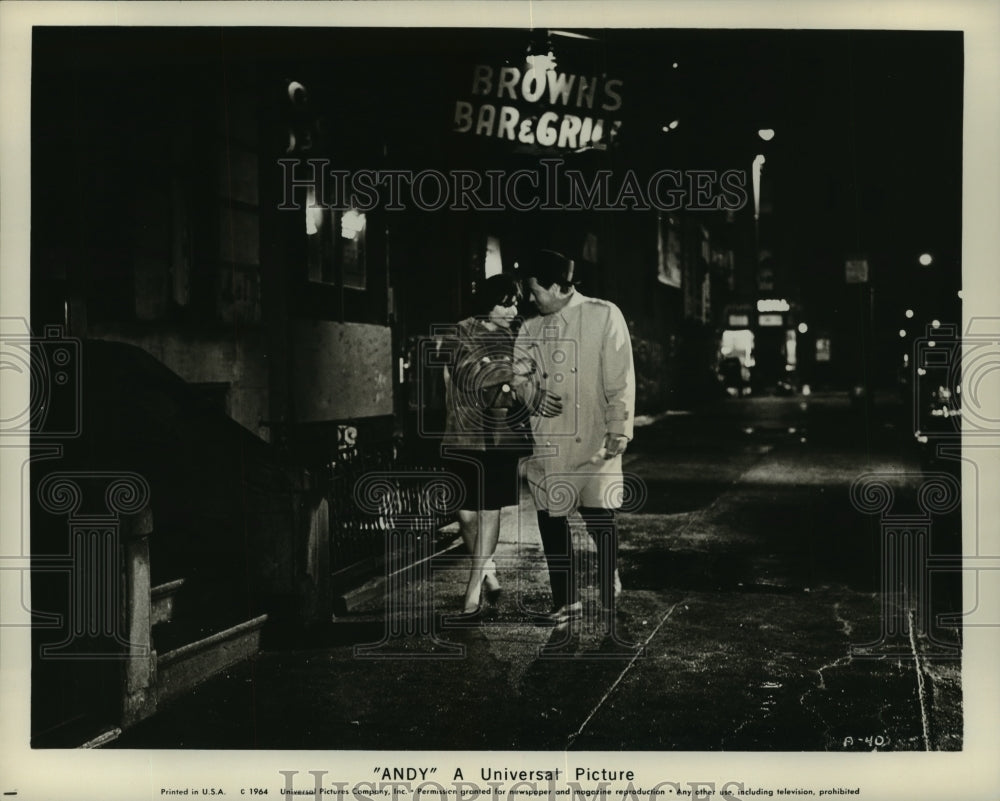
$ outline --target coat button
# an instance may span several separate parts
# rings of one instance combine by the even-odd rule
[[[543,379],[547,379],[548,377],[548,373],[543,373],[542,376]]]
[[[574,438],[577,443],[582,443],[582,438],[578,436],[578,437]]]
[[[572,367],[571,370],[571,372],[575,373],[577,372],[577,368],[576,367]]]

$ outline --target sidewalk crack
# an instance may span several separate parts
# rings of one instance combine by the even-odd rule
[[[575,732],[571,733],[567,739],[566,747],[567,751],[582,733],[591,721],[609,699],[642,654],[653,638],[672,615],[677,608],[690,600],[685,598],[672,605],[636,651],[633,656]]]
[[[846,637],[850,638],[853,632],[853,627],[850,621],[843,617],[840,613],[841,602],[837,601],[834,605],[833,610],[835,619],[841,626],[843,632]]]
[[[917,680],[918,698],[919,702],[923,741],[925,750],[929,751],[933,750],[930,743],[930,725],[927,707],[927,694],[925,682],[925,673],[921,657],[918,651],[915,635],[915,614],[911,608],[908,613],[909,638],[914,661]]]

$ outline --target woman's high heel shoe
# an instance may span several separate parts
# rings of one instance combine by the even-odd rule
[[[478,615],[483,610],[483,586],[480,584],[479,592],[475,594],[474,598],[470,598],[469,594],[467,593],[463,603],[462,617]]]
[[[495,573],[488,572],[483,575],[483,588],[487,604],[491,606],[496,606],[502,594],[502,590],[496,577]]]

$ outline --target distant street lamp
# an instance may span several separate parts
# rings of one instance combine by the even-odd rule
[[[752,164],[752,179],[754,198],[754,219],[758,221],[760,210],[760,188],[762,167],[766,160],[763,154],[756,155]]]
[[[909,319],[913,318],[915,312],[911,309],[907,309],[905,312],[905,317]]]
[[[760,208],[760,191],[762,170],[766,160],[764,154],[760,153],[755,156],[752,165],[752,178],[754,197],[754,214],[755,220],[759,220]],[[774,129],[766,128],[758,130],[758,135],[761,140],[768,142],[774,138],[775,134]]]
[[[765,158],[763,154],[757,154],[752,164],[752,180],[754,200],[754,236],[755,258],[760,260],[760,231],[759,227],[760,207],[761,175],[763,165],[765,162]]]
[[[933,257],[928,253],[924,253],[920,255],[918,260],[921,265],[925,267],[931,265],[933,261]]]
[[[907,334],[907,333],[905,329],[901,329],[900,328],[899,333],[900,338],[905,338]]]

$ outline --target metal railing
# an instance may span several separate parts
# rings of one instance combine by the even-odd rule
[[[367,441],[364,446],[353,445],[341,446],[326,468],[328,472],[326,493],[329,506],[330,564],[332,574],[376,568],[385,557],[389,533],[414,526],[417,521],[433,535],[453,520],[454,512],[444,511],[428,491],[434,477],[446,471],[440,464],[415,464],[398,439],[377,442]],[[374,502],[361,505],[357,502],[356,491],[360,479],[379,475],[383,489]]]

